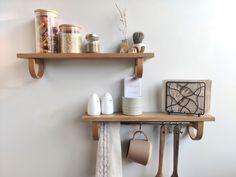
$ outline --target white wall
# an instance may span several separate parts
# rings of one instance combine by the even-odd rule
[[[102,52],[115,52],[122,38],[117,28],[117,22],[114,14],[116,10],[111,0],[83,0],[70,1],[60,0],[42,0],[38,1],[28,0],[0,0],[0,177],[89,177],[94,175],[96,152],[96,144],[91,137],[90,124],[81,122],[80,118],[86,108],[86,102],[89,95],[95,91],[101,96],[107,91],[111,92],[114,98],[116,111],[120,110],[120,102],[122,94],[122,79],[133,72],[133,61],[79,60],[73,60],[47,61],[45,75],[41,80],[33,80],[30,76],[27,69],[27,62],[16,58],[16,52],[34,52],[34,15],[33,10],[37,8],[51,8],[60,11],[60,23],[77,23],[83,27],[83,33],[94,32],[100,34]],[[147,51],[155,52],[155,59],[145,62],[145,71],[143,81],[143,94],[145,98],[144,111],[160,111],[161,105],[161,80],[166,79],[212,79],[213,81],[211,113],[217,117],[217,122],[206,124],[204,137],[201,141],[195,142],[185,135],[182,136],[180,149],[179,176],[184,177],[236,177],[236,139],[234,115],[236,100],[235,94],[236,86],[236,13],[235,9],[236,5],[235,0],[128,0],[130,1],[120,0],[120,4],[128,9],[128,23],[130,36],[134,31],[140,30],[145,32],[145,42],[147,46]],[[123,163],[123,171],[124,177],[132,176],[141,177],[155,176],[157,168],[157,159],[159,136],[159,127],[145,125],[144,129],[152,141],[154,150],[151,162],[147,167],[132,163],[124,158]],[[164,167],[164,176],[171,176],[172,170],[172,134],[168,138]],[[137,126],[122,126],[121,135],[124,155],[128,139]]]

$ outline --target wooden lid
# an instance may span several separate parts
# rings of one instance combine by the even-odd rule
[[[78,25],[70,24],[62,24],[58,27],[61,28],[69,28],[73,27],[81,29],[82,28]]]
[[[60,31],[66,33],[79,33],[79,32],[81,28],[80,26],[71,24],[63,24],[59,26]]]
[[[58,12],[54,10],[50,9],[38,9],[34,10],[35,13],[39,12],[40,13],[45,13],[50,12],[55,14],[58,15]]]
[[[99,40],[99,35],[95,34],[94,34],[90,33],[92,34],[87,34],[86,37],[87,40]]]

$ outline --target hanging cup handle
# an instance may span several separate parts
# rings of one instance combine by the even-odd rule
[[[148,140],[148,138],[146,134],[141,130],[139,130],[135,131],[135,133],[133,135],[132,141],[133,140],[135,140],[135,137],[137,133],[139,133],[143,135],[144,135],[144,136],[147,142]]]

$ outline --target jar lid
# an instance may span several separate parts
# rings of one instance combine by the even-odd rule
[[[45,13],[50,12],[55,14],[58,15],[58,12],[54,10],[50,9],[38,9],[34,10],[35,13],[39,12],[40,13]]]
[[[82,28],[78,25],[68,24],[61,24],[59,27],[61,32],[70,33],[79,33],[79,30]]]
[[[95,34],[87,34],[86,37],[87,40],[99,40],[99,35]]]
[[[69,28],[73,27],[81,29],[82,28],[78,25],[70,24],[62,24],[58,27],[61,28]]]

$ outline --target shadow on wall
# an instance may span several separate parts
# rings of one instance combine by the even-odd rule
[[[154,101],[154,103],[152,104],[156,105],[157,105],[157,106],[156,110],[161,111],[162,111],[162,103],[163,105],[162,100],[162,84],[158,84],[156,88],[157,88],[156,92],[153,93],[157,93],[156,94],[155,98],[157,99],[153,99]]]
[[[25,22],[19,21],[19,19],[15,20],[10,20],[2,22],[0,23],[8,23],[4,29],[3,34],[3,39],[1,39],[1,43],[2,42],[5,44],[1,46],[1,58],[0,81],[0,87],[6,89],[10,90],[14,90],[20,88],[21,86],[29,84],[33,82],[33,80],[29,79],[29,74],[25,71],[28,71],[28,65],[22,60],[18,60],[16,57],[17,52],[23,52],[26,50],[23,48],[28,48],[32,53],[32,51],[34,44],[34,31],[34,22],[33,20]],[[28,37],[31,36],[33,37]],[[23,79],[26,78],[28,79]]]
[[[28,72],[28,66],[23,62],[16,62],[16,63],[6,66],[8,67],[1,68],[0,73],[0,87],[1,89],[5,89],[9,91],[16,91],[20,88],[26,85],[33,84],[34,82],[34,80],[30,79],[30,75],[26,72]],[[28,79],[23,79],[26,78]]]

